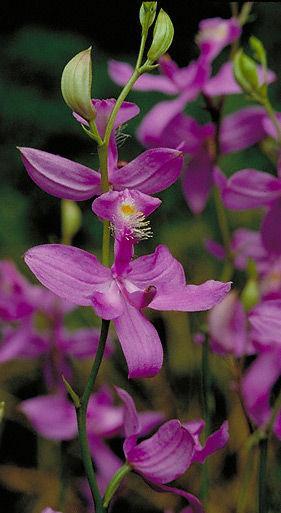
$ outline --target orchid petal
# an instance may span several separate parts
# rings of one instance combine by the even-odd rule
[[[242,380],[242,391],[246,408],[248,413],[257,426],[262,426],[269,420],[271,412],[270,403],[270,396],[271,390],[276,380],[279,378],[281,370],[281,356],[280,347],[278,349],[260,354],[251,366],[250,366]]]
[[[193,213],[198,214],[202,212],[206,204],[210,190],[213,184],[212,169],[213,171],[213,163],[208,151],[203,149],[201,149],[190,161],[185,168],[183,172],[183,193],[188,205]]]
[[[92,305],[92,296],[95,291],[101,290],[105,282],[111,280],[111,274],[110,270],[101,264],[94,255],[74,247],[55,244],[36,246],[26,252],[25,257],[26,263],[41,283],[57,295],[74,303],[79,305],[88,306]]]
[[[140,423],[138,414],[135,405],[134,401],[130,394],[123,389],[119,388],[120,387],[115,387],[117,393],[120,398],[123,402],[124,406],[123,414],[123,418],[125,434],[126,438],[127,438],[133,435],[138,435],[140,431]]]
[[[118,337],[128,366],[129,374],[129,378],[151,377],[156,375],[159,371],[162,365],[163,357],[163,349],[157,332],[153,325],[134,307],[124,300],[124,310],[121,316],[114,320],[116,331]]]
[[[208,316],[208,323],[211,342],[212,350],[220,354],[232,354],[238,357],[249,353],[246,319],[246,315],[235,291],[231,291],[222,301],[211,310]]]
[[[110,116],[113,109],[116,103],[116,99],[92,99],[92,102],[95,109],[96,113],[95,123],[99,133],[100,137],[103,138],[105,134],[105,130]],[[123,102],[118,112],[114,122],[113,128],[117,129],[116,128],[125,123],[139,114],[140,110],[136,104],[129,102]],[[78,122],[84,125],[88,126],[88,123],[85,119],[73,112],[73,115]]]
[[[175,116],[183,111],[187,101],[187,92],[181,94],[178,98],[161,102],[152,108],[144,118],[139,127],[137,132],[137,136],[140,142],[146,147],[157,147],[161,146],[161,137],[163,132],[169,123]]]
[[[228,19],[228,20],[217,17],[215,18],[200,20],[199,27],[199,32],[196,37],[196,41],[200,49],[202,57],[210,62],[220,53],[223,48],[239,38],[241,31],[241,27],[238,20],[235,18]]]
[[[223,96],[233,94],[241,94],[242,92],[241,88],[235,79],[233,71],[233,66],[232,62],[228,62],[222,65],[218,73],[207,82],[203,89],[204,93],[209,96]],[[268,70],[266,83],[269,84],[276,80],[276,74],[270,70]],[[258,76],[259,78],[259,83],[262,84],[264,79],[264,72],[262,66],[257,65]]]
[[[263,220],[261,228],[262,243],[269,254],[277,255],[281,255],[281,232],[280,228],[281,210],[281,198],[274,202],[266,215]],[[278,181],[281,186],[281,180],[279,179]]]
[[[158,310],[195,312],[196,311],[204,311],[210,309],[223,300],[223,299],[229,291],[231,287],[231,282],[225,283],[213,280],[209,280],[200,285],[189,285],[176,289],[168,285],[165,287],[157,289],[157,293],[155,297],[149,305],[150,308]]]
[[[178,87],[168,78],[164,76],[147,74],[146,73],[141,76],[137,80],[133,87],[134,90],[145,91],[159,91],[168,94],[176,94],[178,91]],[[133,73],[134,69],[131,65],[127,63],[114,60],[110,60],[108,66],[108,72],[111,79],[118,85],[122,86],[126,84],[131,77]]]
[[[9,361],[13,359],[26,358],[35,358],[47,352],[49,348],[48,340],[36,333],[28,323],[23,323],[22,325],[16,328],[7,329],[3,330],[3,340],[0,346],[0,363]]]
[[[227,208],[234,210],[241,210],[270,205],[275,199],[281,196],[281,180],[265,172],[254,170],[256,169],[245,169],[237,172],[227,181],[222,193],[222,199]]]
[[[202,464],[205,462],[206,458],[216,452],[220,449],[224,448],[228,441],[229,440],[228,423],[226,420],[220,427],[220,428],[209,436],[208,436],[206,441],[204,447],[199,449],[196,448],[194,454],[192,458],[192,462],[198,462]]]
[[[255,342],[264,349],[271,346],[281,346],[281,300],[268,300],[262,302],[249,313],[249,321],[252,327],[251,335]]]
[[[95,310],[96,314],[100,317],[107,320],[115,319],[119,317],[124,311],[124,307],[122,298],[120,290],[117,285],[115,281],[111,279],[104,286],[102,291],[97,291],[93,292],[92,299],[92,305]]]
[[[114,191],[110,191],[101,195],[93,201],[92,208],[94,213],[102,219],[111,221],[117,228],[123,224],[128,226],[132,223],[131,218],[137,214],[141,213],[148,217],[161,203],[161,200],[152,197],[137,190],[132,190],[126,189],[120,192]]]
[[[266,136],[266,133],[262,123],[266,115],[263,107],[246,107],[237,112],[234,113],[227,116],[222,120],[220,134],[220,148],[222,153],[230,153],[240,151],[258,142]]]
[[[59,350],[68,355],[75,358],[82,359],[91,357],[95,356],[98,347],[100,332],[100,330],[93,328],[82,328],[76,330],[72,332],[68,332],[64,331],[63,336],[59,338],[58,345]],[[106,358],[112,354],[112,347],[108,340],[107,342],[104,354]]]
[[[153,485],[154,489],[160,492],[172,493],[180,496],[187,500],[187,501],[190,505],[190,507],[184,509],[181,513],[204,513],[204,510],[202,505],[198,498],[192,494],[183,490],[173,487],[162,484],[157,484],[159,485]]]
[[[19,148],[24,166],[32,179],[38,186],[46,192],[56,197],[78,201],[85,200],[100,193],[100,174],[94,170],[65,158],[43,151],[31,148]]]
[[[179,176],[183,162],[183,155],[181,151],[167,148],[156,148],[144,152],[131,162],[120,169],[115,170],[111,178],[112,183],[115,189],[122,189],[126,187],[129,189],[135,189],[147,194],[153,194],[161,191],[167,188],[176,181]]]
[[[53,440],[70,440],[76,437],[77,430],[77,426],[75,410],[74,406],[61,394],[54,395],[38,396],[37,397],[23,401],[18,408],[25,414],[35,430],[44,437]]]
[[[181,424],[178,420],[171,420],[162,425],[154,435],[140,443],[130,450],[126,455],[129,462],[136,472],[140,473],[144,478],[155,483],[166,483],[171,481],[182,475],[190,465],[193,453],[194,446],[194,442],[192,437],[189,433]]]
[[[136,285],[139,289],[144,289],[152,285],[158,289],[158,287],[164,286],[168,283],[175,288],[178,287],[185,286],[186,282],[183,267],[172,255],[167,247],[163,245],[159,245],[152,254],[140,257],[132,261],[130,265],[130,269],[128,273],[128,279]]]

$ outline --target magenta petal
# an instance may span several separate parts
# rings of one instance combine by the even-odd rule
[[[165,417],[163,413],[155,411],[145,411],[138,414],[140,423],[140,429],[139,436],[143,437],[147,435],[161,423],[163,422]]]
[[[204,87],[204,93],[209,96],[217,96],[233,94],[238,94],[242,92],[240,87],[234,78],[232,62],[228,62],[221,66],[219,72],[215,76],[210,79]],[[267,83],[269,84],[276,80],[276,74],[270,70],[269,70],[267,74]],[[261,66],[257,66],[258,73],[260,85],[263,83],[263,70]]]
[[[12,359],[27,358],[35,358],[48,351],[49,347],[48,341],[42,336],[35,333],[31,326],[27,323],[23,323],[20,327],[14,328],[3,329],[3,339],[0,345],[0,363],[6,362]]]
[[[168,94],[176,94],[178,90],[177,86],[170,80],[164,76],[147,74],[143,74],[136,82],[133,87],[134,90],[145,91],[159,91]],[[114,60],[110,60],[108,66],[108,72],[111,79],[117,84],[121,86],[127,83],[132,75],[134,70],[132,66],[127,63]]]
[[[195,213],[198,214],[202,212],[206,204],[210,190],[213,184],[213,178],[212,173],[213,167],[213,163],[207,150],[201,147],[201,150],[192,158],[183,171],[183,188],[184,196],[190,209]]]
[[[140,213],[144,214],[146,216],[150,215],[161,203],[160,199],[152,197],[137,190],[124,189],[123,191],[110,191],[103,194],[94,200],[92,206],[93,212],[102,219],[109,220],[117,227],[121,227],[121,225],[128,226],[133,223],[133,216]],[[125,207],[131,207],[131,212],[127,213]]]
[[[277,255],[281,255],[281,226],[280,222],[281,216],[281,199],[274,202],[263,220],[261,230],[262,241],[265,248],[269,254]]]
[[[116,103],[116,99],[93,99],[92,101],[96,111],[96,115],[95,122],[101,137],[104,137],[105,129],[110,115]],[[139,114],[140,110],[138,106],[134,103],[124,101],[119,110],[114,123],[114,129],[121,125],[125,123]]]
[[[35,287],[34,287],[29,283],[24,278],[18,271],[13,263],[7,260],[2,260],[0,263],[0,319],[3,321],[14,321],[26,318],[30,316],[34,310],[33,295]]]
[[[281,355],[280,348],[260,354],[247,371],[242,381],[242,391],[246,408],[248,413],[257,426],[262,426],[269,420],[271,411],[270,404],[270,398],[271,390],[276,380],[279,378],[281,370]]]
[[[172,493],[178,495],[186,499],[190,506],[181,511],[181,513],[204,513],[204,510],[202,505],[198,498],[192,494],[183,490],[173,487],[162,484],[159,484],[152,487],[159,492],[163,492]]]
[[[161,146],[161,137],[169,122],[178,114],[184,110],[185,105],[187,102],[187,91],[175,99],[161,102],[152,108],[144,118],[138,129],[137,134],[138,138],[143,145],[147,147],[154,147]]]
[[[222,199],[227,208],[235,210],[239,210],[255,208],[269,205],[277,198],[281,196],[281,180],[265,172],[254,170],[256,169],[245,169],[237,172],[228,180],[222,192]]]
[[[40,396],[23,401],[20,405],[20,410],[25,414],[35,430],[44,437],[53,440],[71,440],[76,436],[77,430],[77,426],[75,410],[74,406],[61,394]]]
[[[266,115],[263,107],[247,107],[225,117],[224,118],[221,125],[220,138],[220,148],[223,153],[230,153],[239,151],[256,143],[265,137],[266,133],[262,123]]]
[[[204,463],[207,457],[208,457],[220,449],[224,448],[228,441],[229,440],[228,423],[226,420],[220,427],[220,428],[209,436],[208,437],[203,448],[199,449],[195,449],[194,456],[193,454],[192,462],[198,462],[202,464]]]
[[[167,483],[174,480],[185,472],[190,465],[194,448],[194,442],[192,437],[186,429],[181,424],[178,420],[171,420],[162,425],[156,433],[148,439],[138,444],[126,454],[127,459],[136,472],[140,473],[144,478],[155,483]]]
[[[124,301],[124,310],[121,316],[114,320],[116,331],[118,337],[128,366],[129,374],[129,378],[151,377],[156,375],[161,368],[163,359],[163,349],[157,332],[153,325],[144,317],[142,313],[128,303]]]
[[[242,304],[241,304],[235,291],[231,291],[222,301],[211,310],[208,316],[208,323],[212,350],[221,354],[232,354],[239,357],[248,353],[247,319]]]
[[[95,195],[100,193],[100,174],[94,170],[65,158],[40,150],[29,148],[19,148],[23,163],[29,175],[38,186],[46,192],[57,197],[79,201],[85,200]]]
[[[263,348],[273,345],[281,346],[281,300],[271,300],[267,301],[263,301],[249,313],[249,321],[252,327],[251,335],[256,344],[256,342]]]
[[[62,337],[59,339],[58,346],[59,350],[66,354],[75,358],[82,359],[91,357],[95,356],[97,350],[99,339],[100,334],[100,330],[93,328],[83,328],[70,332],[64,332]],[[111,343],[107,342],[105,352],[106,358],[112,354],[112,348]]]
[[[179,176],[183,162],[183,153],[177,150],[165,148],[158,148],[145,151],[135,159],[125,166],[120,169],[115,170],[111,178],[112,183],[115,189],[122,189],[126,187],[129,189],[135,189],[147,194],[153,194],[161,191],[167,188],[176,181]]]
[[[128,273],[128,279],[136,285],[139,289],[144,289],[152,285],[157,288],[167,285],[167,283],[171,284],[174,288],[185,286],[186,282],[183,267],[172,255],[167,247],[163,245],[159,245],[152,254],[140,257],[132,261],[130,265],[130,269]]]
[[[100,437],[110,437],[115,436],[120,433],[120,431],[123,426],[123,408],[112,404],[108,404],[107,402],[103,402],[101,395],[104,393],[99,393],[93,394],[92,393],[89,403],[87,414],[87,430],[89,434],[94,435]]]
[[[182,311],[191,312],[208,310],[222,301],[222,300],[230,290],[231,286],[231,282],[225,283],[213,280],[209,280],[200,285],[187,285],[184,287],[177,289],[168,285],[167,287],[160,290],[156,295],[155,299],[150,303],[149,307],[157,310],[178,311]]]
[[[205,19],[199,22],[199,32],[196,37],[196,41],[200,49],[202,57],[211,62],[221,51],[224,47],[228,45],[239,37],[241,33],[241,27],[238,20],[236,18],[226,19],[215,17],[216,18]]]
[[[104,284],[102,292],[97,291],[93,292],[92,299],[92,305],[95,310],[97,315],[102,318],[108,320],[115,319],[120,316],[123,312],[124,308],[123,301],[120,290],[114,280],[110,280],[105,284]]]
[[[25,262],[41,283],[57,295],[76,304],[84,306],[88,306],[92,305],[92,297],[94,292],[101,289],[106,281],[111,280],[111,274],[110,270],[102,265],[94,255],[74,247],[55,244],[36,246],[25,253]]]
[[[115,387],[117,393],[124,404],[123,418],[125,434],[126,438],[134,435],[138,435],[140,431],[140,423],[138,414],[135,405],[134,401],[130,394],[124,390],[118,387]]]

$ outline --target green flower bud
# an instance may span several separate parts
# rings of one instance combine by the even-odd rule
[[[140,9],[139,16],[140,21],[142,28],[143,33],[147,33],[149,28],[153,23],[155,18],[157,6],[157,2],[155,1],[152,1],[148,2],[143,2]]]
[[[172,42],[174,34],[174,28],[171,20],[167,13],[162,9],[161,9],[159,13],[154,27],[152,44],[147,54],[149,61],[153,62],[157,61],[160,57],[166,53],[170,46]]]
[[[236,81],[247,94],[255,93],[259,94],[259,85],[257,69],[257,65],[254,60],[245,54],[243,50],[239,50],[236,54],[234,58],[234,68],[233,68]]]
[[[61,89],[63,97],[66,103],[73,111],[81,116],[88,121],[92,121],[95,117],[96,113],[91,100],[92,74],[91,47],[79,53],[72,58],[65,67],[62,74],[61,83]]]
[[[71,244],[72,239],[76,234],[80,228],[82,223],[82,217],[81,210],[75,202],[71,200],[62,200],[61,205],[61,222],[62,240],[64,244]]]
[[[266,67],[267,58],[265,49],[263,44],[257,37],[253,36],[251,36],[249,40],[250,45],[252,50],[253,50],[255,59],[261,64]]]
[[[258,283],[256,279],[250,278],[249,278],[242,292],[241,296],[241,300],[244,307],[246,311],[248,311],[256,305],[259,301],[260,297],[260,293]]]

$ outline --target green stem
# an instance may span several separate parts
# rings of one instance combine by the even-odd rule
[[[264,437],[259,443],[259,476],[258,499],[258,513],[267,513],[267,500],[266,487],[267,483],[266,476],[267,458],[268,452],[268,439]]]
[[[88,442],[87,431],[87,410],[88,404],[96,379],[102,360],[108,333],[110,321],[108,320],[102,320],[102,323],[99,343],[96,355],[85,389],[79,404],[76,407],[78,429],[78,433],[82,458],[85,470],[91,491],[97,513],[105,513],[102,500],[97,483],[91,456]]]
[[[224,246],[225,250],[228,256],[230,253],[230,241],[231,243],[230,233],[228,225],[228,223],[225,211],[220,195],[220,193],[217,187],[214,187],[214,197],[217,216],[219,226]]]
[[[247,504],[248,493],[250,480],[252,474],[253,468],[253,461],[254,463],[253,455],[253,451],[254,447],[252,446],[248,448],[247,458],[245,466],[243,470],[243,472],[241,482],[241,487],[238,499],[237,509],[237,513],[245,513],[246,508]]]
[[[209,360],[209,345],[207,337],[203,343],[202,350],[202,358],[201,362],[202,368],[201,376],[202,384],[202,395],[203,417],[205,421],[204,438],[206,440],[210,432],[210,417],[209,398],[211,381],[210,377]],[[208,497],[209,488],[209,484],[208,467],[206,461],[202,468],[201,482],[200,491],[200,496],[205,503]]]
[[[268,114],[268,115],[272,122],[276,130],[277,134],[277,136],[278,144],[281,145],[281,129],[280,124],[277,118],[276,113],[271,104],[269,100],[270,99],[267,99],[264,104],[264,106]]]
[[[103,502],[103,506],[107,508],[112,498],[116,492],[125,476],[132,470],[130,465],[128,463],[124,463],[117,471],[114,475],[107,487],[104,497]]]

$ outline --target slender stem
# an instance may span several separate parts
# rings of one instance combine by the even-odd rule
[[[202,384],[202,395],[203,417],[205,421],[204,437],[205,441],[210,432],[210,415],[209,400],[211,381],[209,365],[209,345],[207,337],[202,346],[202,358],[201,362],[202,368],[201,376]],[[209,484],[208,467],[206,461],[202,468],[200,492],[201,499],[205,501],[208,499]]]
[[[267,499],[266,486],[267,484],[266,475],[267,459],[268,451],[268,438],[265,438],[259,441],[259,478],[258,485],[259,483],[258,492],[258,513],[267,513]]]
[[[84,466],[87,477],[96,509],[96,513],[104,513],[105,511],[101,495],[99,491],[92,461],[87,435],[87,410],[88,404],[96,379],[102,360],[103,356],[108,333],[110,321],[106,320],[102,320],[102,323],[99,343],[96,355],[85,389],[79,404],[76,408],[78,431],[81,453]]]
[[[264,106],[268,114],[268,115],[272,122],[276,130],[277,134],[277,136],[278,144],[281,145],[281,127],[276,115],[276,113],[271,104],[269,100],[267,99],[264,104]]]
[[[254,448],[252,445],[248,450],[246,458],[246,463],[243,470],[241,482],[241,486],[238,499],[237,508],[237,513],[245,513],[247,502],[248,495],[249,485],[253,470],[254,459],[253,456]]]
[[[242,8],[238,17],[241,27],[247,22],[250,12],[253,6],[254,2],[245,2],[242,7]]]

